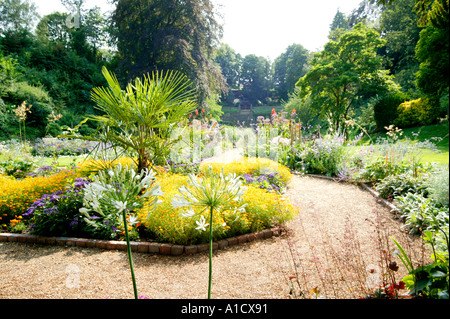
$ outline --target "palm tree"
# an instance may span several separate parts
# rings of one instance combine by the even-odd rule
[[[191,88],[191,82],[182,74],[176,71],[158,72],[145,75],[142,79],[138,78],[128,84],[125,90],[122,90],[116,76],[103,67],[102,72],[108,84],[108,88],[100,87],[94,88],[91,95],[97,109],[104,113],[104,115],[87,117],[90,119],[99,122],[99,133],[91,137],[98,142],[107,143],[122,149],[134,158],[139,172],[149,166],[165,164],[170,151],[171,145],[175,142],[170,137],[172,130],[177,124],[197,107],[195,90]]]

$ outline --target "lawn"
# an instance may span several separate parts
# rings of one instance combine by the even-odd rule
[[[425,143],[430,142],[435,145],[436,150],[433,150],[422,147],[417,147],[417,154],[420,158],[422,162],[426,162],[430,163],[433,162],[445,164],[449,164],[449,125],[447,121],[446,123],[433,125],[410,128],[402,129],[403,134],[400,136],[399,141],[404,141],[408,140],[412,143],[415,143],[425,145]],[[372,140],[375,141],[378,139],[388,138],[388,135],[384,133],[371,135]],[[361,142],[364,145],[370,145],[370,141],[368,137],[364,136]]]

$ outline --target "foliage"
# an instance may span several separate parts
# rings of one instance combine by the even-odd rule
[[[438,28],[433,26],[429,26],[420,32],[420,38],[417,44],[416,51],[416,55],[417,59],[420,63],[419,70],[416,76],[417,81],[417,85],[426,95],[439,99],[443,94],[445,89],[448,89],[449,85],[450,70],[449,65],[449,49],[448,0],[447,1],[447,18],[446,27],[442,28]]]
[[[437,225],[439,226],[448,225],[448,207],[440,207],[433,202],[430,198],[427,198],[420,194],[416,193],[407,193],[406,195],[397,197],[397,202],[399,207],[402,212],[402,216],[405,220],[405,228],[409,229],[411,234],[420,233],[425,230],[432,229]]]
[[[127,85],[126,89],[122,90],[116,77],[103,67],[103,74],[108,83],[109,88],[94,88],[92,98],[96,105],[105,115],[88,117],[99,123],[101,131],[97,134],[86,138],[87,139],[121,148],[132,156],[137,156],[136,164],[138,171],[145,169],[152,165],[164,164],[167,159],[171,147],[174,142],[169,139],[175,125],[195,108],[194,93],[190,88],[185,76],[177,72],[157,72],[149,74],[142,79],[136,78],[134,82]]]
[[[19,158],[10,159],[2,161],[0,161],[0,170],[4,174],[8,176],[12,176],[16,178],[22,178],[26,176],[32,169],[34,165],[34,163],[25,159],[19,157]]]
[[[431,231],[425,231],[423,239],[425,243],[431,245],[435,262],[427,265],[422,265],[416,268],[413,267],[413,264],[401,245],[393,238],[392,238],[400,252],[399,257],[402,262],[408,271],[409,274],[402,279],[401,283],[410,290],[410,294],[414,297],[436,299],[449,299],[449,275],[448,252],[449,243],[448,238],[448,217],[447,220],[447,230],[443,229],[443,234],[446,235],[444,240],[440,240],[444,243],[445,250],[440,252],[436,252],[436,234]]]
[[[394,123],[398,116],[399,105],[406,101],[407,98],[406,95],[398,91],[394,92],[388,92],[379,98],[374,105],[374,116],[378,129],[381,129]]]
[[[403,196],[410,192],[422,194],[426,193],[426,186],[424,185],[425,181],[424,182],[425,177],[421,176],[415,177],[411,172],[408,172],[397,175],[389,175],[387,176],[376,184],[375,189],[383,199],[393,199],[399,196]]]
[[[329,135],[321,137],[309,142],[301,144],[297,147],[301,161],[303,171],[307,173],[316,174],[322,174],[328,176],[337,176],[339,173],[344,160],[345,152],[343,144],[344,140],[343,136],[335,134],[334,136]]]
[[[14,30],[25,29],[30,28],[34,20],[37,18],[36,5],[32,2],[28,0],[0,0],[0,30],[6,31],[10,30]]]
[[[248,97],[250,103],[254,105],[266,103],[269,96],[270,83],[267,75],[270,69],[270,64],[268,60],[263,57],[257,56],[253,54],[245,56],[242,62],[241,79],[242,90],[246,97]]]
[[[214,93],[221,93],[224,89],[225,80],[211,58],[214,46],[218,42],[221,32],[221,27],[216,19],[214,8],[210,0],[181,1],[169,0],[138,1],[124,0],[115,0],[116,7],[111,17],[112,35],[116,41],[120,60],[118,65],[120,73],[124,78],[122,82],[125,83],[141,74],[158,70],[177,70],[185,75],[193,82],[198,94],[198,102],[203,108],[207,97]]]
[[[50,194],[58,190],[62,190],[67,184],[68,180],[83,176],[76,170],[62,170],[61,172],[47,177],[42,176],[36,177],[27,177],[21,180],[19,180],[9,177],[0,175],[0,214],[5,214],[10,218],[15,215],[20,215],[26,212],[29,207],[37,200],[46,194]]]
[[[449,172],[448,167],[441,167],[432,169],[429,176],[425,182],[425,185],[429,194],[429,198],[430,198],[439,205],[449,207]]]
[[[357,24],[353,29],[342,34],[337,41],[329,41],[322,52],[316,53],[311,63],[313,68],[295,84],[301,89],[300,97],[310,96],[312,100],[311,106],[320,112],[321,116],[329,121],[331,131],[335,133],[344,128],[344,122],[351,115],[350,111],[355,107],[358,99],[371,97],[388,89],[394,85],[390,76],[387,75],[387,71],[381,69],[381,60],[377,53],[377,49],[385,44],[376,31],[361,24]]]
[[[357,175],[356,179],[361,180],[367,182],[378,182],[390,176],[394,175],[398,175],[406,171],[407,166],[401,161],[391,160],[388,157],[379,156],[366,162],[364,168],[359,171]]]
[[[386,67],[390,70],[401,87],[403,91],[416,95],[417,91],[415,80],[415,74],[418,70],[419,64],[415,56],[415,50],[421,29],[417,22],[418,18],[417,14],[413,10],[415,4],[415,0],[396,0],[393,4],[383,8],[380,20],[380,30],[386,40],[386,45],[382,50],[381,54],[384,58]],[[387,123],[378,127],[382,127],[393,123]]]
[[[275,84],[275,89],[280,100],[287,100],[289,94],[294,92],[296,81],[305,75],[309,67],[310,53],[301,44],[291,44],[280,56],[276,58],[273,64],[273,80]]]
[[[31,225],[31,232],[38,235],[47,236],[62,236],[77,237],[102,238],[101,234],[96,234],[95,230],[84,221],[83,216],[79,211],[83,204],[83,192],[84,186],[90,182],[85,178],[77,178],[71,183],[67,185],[61,190],[49,194],[45,194],[39,199],[33,203],[23,215],[27,217]]]
[[[426,125],[429,125],[436,121],[440,111],[439,104],[435,99],[423,98],[418,99],[404,102],[399,105],[397,111],[397,118],[392,122],[396,125],[403,128],[406,127]]]

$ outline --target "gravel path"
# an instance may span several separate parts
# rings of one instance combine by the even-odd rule
[[[380,262],[380,248],[393,252],[394,246],[387,236],[392,236],[401,241],[405,249],[412,252],[413,260],[420,261],[423,257],[421,241],[399,230],[402,224],[393,219],[393,215],[378,204],[372,195],[354,185],[338,183],[332,181],[302,176],[294,176],[286,195],[292,202],[301,208],[301,212],[288,226],[287,234],[280,237],[254,241],[218,251],[213,256],[212,298],[283,299],[299,295],[301,289],[307,298],[315,297],[315,292],[321,298],[360,298],[368,291],[364,286],[380,283],[382,268]],[[134,298],[126,252],[74,247],[51,246],[35,244],[2,242],[0,246],[0,298]],[[133,259],[138,290],[138,294],[146,297],[167,299],[206,298],[208,281],[208,253],[178,257],[133,253]],[[400,281],[405,267],[397,260],[400,268],[396,276]]]

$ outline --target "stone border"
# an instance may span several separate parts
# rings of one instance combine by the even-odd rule
[[[126,251],[127,247],[126,241],[104,240],[91,239],[68,237],[45,237],[27,234],[7,233],[0,233],[0,242],[15,242],[30,243],[45,244],[63,246],[72,246],[103,249],[110,250],[121,250]],[[130,241],[131,251],[142,253],[148,253],[175,256],[179,256],[184,254],[189,255],[209,251],[209,243],[205,244],[191,245],[187,246],[164,243],[148,242],[142,242]],[[282,227],[276,227],[271,229],[267,229],[259,232],[241,235],[221,240],[213,243],[213,251],[222,250],[235,245],[260,239],[265,239],[281,235],[282,231]]]

